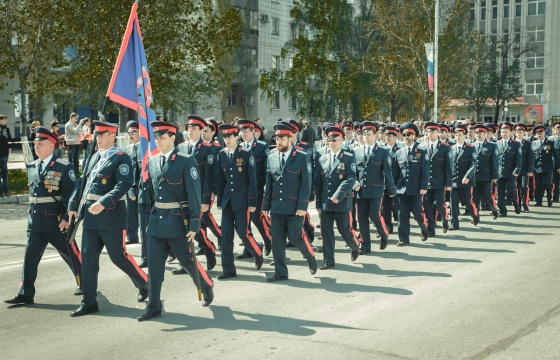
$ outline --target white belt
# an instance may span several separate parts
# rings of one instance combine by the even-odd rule
[[[159,209],[178,209],[182,207],[187,207],[188,205],[188,201],[182,201],[181,203],[175,202],[166,203],[160,202],[155,202],[154,206]]]
[[[35,204],[46,203],[51,203],[62,200],[62,196],[55,196],[54,198],[52,197],[29,197],[29,203]]]
[[[87,200],[96,201],[100,200],[105,195],[87,194],[86,198]],[[124,201],[126,198],[126,196],[123,196],[122,198],[117,201]]]

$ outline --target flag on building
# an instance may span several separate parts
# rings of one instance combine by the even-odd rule
[[[133,4],[127,26],[113,72],[107,93],[107,97],[114,102],[136,111],[138,115],[140,138],[140,150],[142,161],[142,178],[144,182],[148,177],[147,166],[149,155],[154,155],[158,153],[150,123],[156,119],[149,73],[137,13],[138,3]]]
[[[426,54],[427,60],[427,65],[428,73],[427,71],[428,79],[428,90],[433,91],[434,89],[434,54],[433,43],[425,43]]]

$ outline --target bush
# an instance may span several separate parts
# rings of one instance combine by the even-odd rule
[[[11,195],[23,195],[28,194],[29,190],[28,183],[27,174],[25,170],[17,169],[13,169],[8,171],[8,176],[9,188]]]

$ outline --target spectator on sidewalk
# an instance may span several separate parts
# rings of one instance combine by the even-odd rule
[[[31,123],[30,130],[30,134],[29,141],[32,143],[34,140],[36,136],[35,129],[41,125],[39,121],[34,121]],[[31,145],[33,160],[37,160],[38,158],[33,145]]]
[[[60,130],[60,126],[58,121],[56,119],[51,122],[51,131],[55,136],[58,140],[56,144],[55,143],[54,155],[58,158],[62,158],[64,154],[64,136]]]
[[[8,161],[8,157],[11,150],[8,143],[12,141],[11,133],[7,125],[7,116],[3,114],[0,114],[0,198],[9,197],[11,196],[8,189],[8,169],[7,165]]]
[[[86,117],[86,118],[82,119],[83,125],[83,129],[82,127],[80,138],[81,146],[84,151],[84,159],[87,159],[89,155],[90,151],[90,146],[92,138],[91,129],[91,121],[90,119]]]
[[[68,161],[74,165],[75,171],[77,174],[79,171],[80,143],[78,137],[82,129],[83,125],[83,120],[78,124],[76,123],[78,119],[78,113],[71,113],[70,117],[70,121],[66,123],[65,128],[65,134],[66,144],[68,147]]]

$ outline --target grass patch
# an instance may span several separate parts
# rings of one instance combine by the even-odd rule
[[[29,189],[28,185],[27,172],[21,169],[13,169],[8,171],[8,176],[9,190],[12,195],[25,195],[29,193]]]

